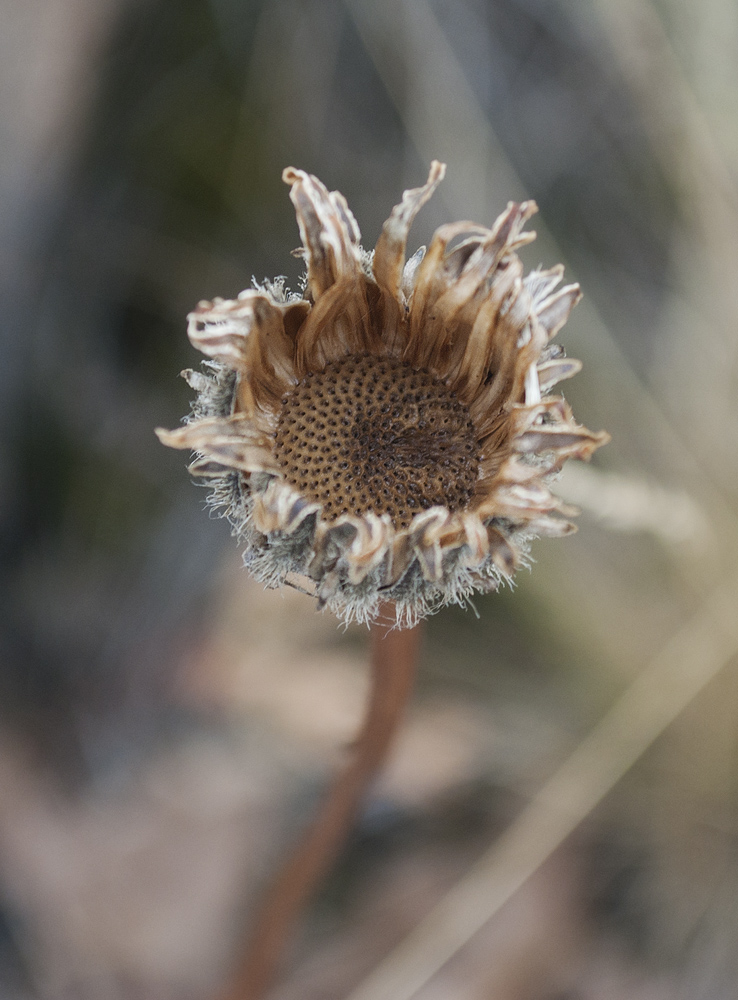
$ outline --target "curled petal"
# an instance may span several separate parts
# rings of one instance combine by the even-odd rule
[[[424,186],[404,191],[401,204],[395,206],[385,224],[376,246],[373,264],[373,272],[376,281],[387,293],[403,304],[401,290],[407,238],[409,230],[415,217],[420,209],[430,198],[445,174],[446,165],[434,160],[431,164],[428,180]]]
[[[389,542],[393,531],[390,519],[387,515],[380,517],[370,511],[358,520],[358,530],[346,554],[346,560],[348,564],[348,578],[350,583],[358,584],[383,561],[389,550]]]
[[[572,284],[562,289],[554,295],[546,299],[537,306],[536,312],[538,321],[546,331],[549,340],[553,338],[566,322],[573,308],[583,298],[579,284]]]
[[[538,269],[530,273],[525,280],[525,285],[536,310],[543,301],[548,297],[563,278],[564,268],[561,263],[547,270]]]
[[[280,532],[291,535],[309,516],[319,514],[320,505],[308,501],[293,487],[281,480],[273,480],[264,492],[255,497],[253,512],[253,523],[257,530],[266,536],[274,532]]]
[[[418,269],[425,255],[427,249],[426,246],[421,246],[406,263],[403,270],[401,288],[402,293],[406,301],[411,298],[414,288],[415,281]]]
[[[541,483],[532,482],[526,485],[518,484],[498,487],[493,498],[478,505],[477,514],[484,520],[493,517],[505,517],[516,523],[525,523],[541,514],[559,509],[561,502]]]
[[[582,427],[540,426],[527,431],[514,440],[513,447],[519,453],[536,453],[555,452],[561,457],[574,457],[587,461],[596,449],[610,441],[610,435],[605,432],[594,433]]]
[[[516,275],[508,298],[498,317],[489,362],[490,377],[471,400],[469,406],[471,415],[478,429],[479,438],[483,441],[497,429],[502,408],[509,408],[523,397],[526,376],[532,363],[536,360],[545,340],[545,334],[541,327],[530,325],[529,298],[518,275]]]
[[[522,272],[522,266],[519,261],[497,271],[488,295],[480,307],[465,345],[463,354],[457,370],[451,377],[451,385],[463,401],[470,402],[476,395],[489,372],[493,356],[500,350],[498,323],[500,311],[511,293]]]
[[[450,230],[449,237],[445,226],[438,230],[418,273],[414,306],[421,295],[426,299],[421,338],[417,329],[415,309],[411,318],[411,341],[420,339],[424,342],[422,352],[415,351],[420,363],[431,365],[442,375],[451,374],[451,368],[444,369],[444,360],[453,367],[458,350],[452,349],[474,324],[482,301],[488,297],[498,268],[504,260],[522,275],[522,267],[517,259],[511,260],[510,256],[515,247],[535,237],[521,232],[523,224],[537,209],[534,202],[524,202],[519,204],[511,203],[505,212],[499,216],[491,230],[481,231],[475,226],[476,234],[445,255],[448,240],[461,233]],[[433,282],[426,281],[426,271],[434,264],[433,255],[436,242],[436,253],[443,251],[439,262],[434,262],[438,271]],[[477,337],[481,336],[490,324],[483,321]],[[496,298],[500,304],[505,295],[500,291]],[[443,350],[446,346],[452,348],[445,359]]]
[[[441,579],[443,570],[443,551],[441,540],[451,516],[448,510],[444,507],[437,506],[430,508],[415,516],[410,526],[410,532],[411,544],[417,558],[424,578],[429,581],[436,582]]]
[[[576,375],[582,368],[581,361],[571,358],[559,358],[543,362],[537,366],[541,394],[546,393],[557,384]]]
[[[282,179],[291,186],[290,196],[295,207],[301,236],[304,247],[308,272],[308,284],[313,300],[317,302],[321,295],[339,280],[357,277],[361,272],[359,249],[360,235],[359,228],[342,195],[338,192],[330,192],[316,177],[291,167],[284,170]]]
[[[243,369],[245,356],[245,342],[251,330],[253,319],[252,310],[243,308],[239,302],[217,298],[210,302],[202,300],[188,316],[188,336],[194,347],[208,356],[230,364],[232,368]]]
[[[577,526],[571,522],[559,517],[547,516],[541,516],[529,522],[528,529],[541,536],[552,537],[563,537],[577,531]]]
[[[469,567],[475,567],[483,562],[489,551],[489,539],[486,527],[477,513],[464,511],[461,516],[463,534],[462,534],[464,549],[462,557],[463,564]]]
[[[525,484],[539,479],[551,471],[551,467],[546,467],[539,464],[528,464],[515,455],[507,458],[495,473],[499,483],[510,483]]]
[[[241,399],[245,410],[252,410],[254,406],[274,407],[285,393],[297,380],[294,364],[294,343],[285,331],[282,311],[263,294],[255,290],[248,290],[241,293],[236,301],[217,299],[212,302],[201,302],[188,317],[188,335],[193,345],[208,356],[226,362],[242,375]]]
[[[442,324],[432,323],[430,311],[436,301],[448,286],[449,277],[444,268],[444,259],[449,242],[457,237],[471,232],[482,238],[490,231],[469,222],[459,222],[439,227],[434,234],[430,245],[417,269],[410,313],[408,342],[404,354],[404,359],[417,367],[428,366],[431,357],[439,356],[448,338]]]
[[[346,553],[359,532],[360,519],[352,515],[344,515],[331,524],[320,519],[315,535],[313,556],[308,568],[308,575],[318,581],[330,574],[335,574],[336,587],[340,581],[340,565],[345,564]]]
[[[392,534],[389,541],[388,556],[384,581],[384,589],[393,586],[402,578],[409,568],[415,557],[408,532],[404,530]]]
[[[512,578],[517,568],[518,556],[515,548],[502,531],[490,524],[486,528],[490,553],[493,563],[505,577]]]
[[[156,433],[162,443],[169,447],[201,453],[205,458],[222,466],[247,472],[269,472],[275,475],[282,475],[281,470],[271,451],[271,441],[266,435],[254,429],[249,419],[240,414],[229,418],[208,418],[196,421],[172,431],[157,428]],[[204,476],[210,473],[202,472]]]
[[[371,288],[365,276],[361,275],[352,280],[337,282],[321,296],[298,333],[296,359],[298,370],[302,372],[321,370],[328,364],[350,354],[376,353],[382,341],[381,323],[373,322],[374,314],[368,298]]]

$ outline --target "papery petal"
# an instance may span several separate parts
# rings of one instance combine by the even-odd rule
[[[557,293],[541,302],[536,308],[536,313],[538,321],[546,331],[548,339],[552,339],[565,324],[573,308],[583,298],[579,284],[572,284],[562,289]]]
[[[543,516],[530,521],[528,525],[528,529],[538,535],[548,537],[562,537],[577,532],[577,525],[562,518],[550,516]]]
[[[546,361],[537,365],[540,389],[544,394],[560,382],[570,378],[577,374],[582,368],[581,361],[571,358],[559,358]]]
[[[456,371],[451,375],[449,383],[463,402],[470,403],[476,396],[489,371],[493,356],[500,351],[498,321],[501,308],[512,291],[522,272],[522,265],[518,262],[513,262],[496,275],[488,296],[481,305],[464,348],[464,353]]]
[[[294,343],[285,330],[282,310],[276,306],[263,294],[255,290],[246,290],[235,300],[216,299],[212,302],[201,302],[188,317],[188,335],[193,345],[208,356],[227,362],[242,375],[242,402],[244,410],[251,411],[254,406],[277,407],[282,397],[298,380],[294,363]]]
[[[461,235],[471,232],[483,238],[489,231],[470,222],[460,222],[439,227],[434,234],[430,245],[417,270],[411,305],[408,342],[403,355],[405,361],[419,368],[428,366],[431,358],[440,354],[448,339],[447,333],[442,326],[431,322],[430,310],[438,298],[448,287],[449,277],[444,268],[444,259],[449,242]]]
[[[361,519],[352,515],[343,515],[330,524],[320,519],[318,523],[313,545],[314,553],[308,568],[308,575],[319,583],[319,606],[322,606],[337,593],[345,572],[348,551],[359,533],[360,529]]]
[[[519,204],[511,203],[506,211],[499,216],[491,230],[440,228],[434,237],[429,251],[419,269],[411,318],[409,347],[421,365],[433,367],[443,378],[451,374],[466,344],[458,342],[473,328],[482,301],[488,297],[495,272],[502,261],[517,246],[534,238],[534,234],[523,234],[521,230],[526,220],[537,210],[534,202],[524,202]],[[474,236],[446,254],[445,249],[450,239],[467,231],[474,231]],[[522,276],[522,268],[516,258],[512,265]],[[480,357],[477,345],[472,351],[471,357]],[[435,265],[436,275],[425,274]],[[490,326],[481,321],[481,332]],[[469,362],[464,370],[467,378],[470,371]],[[477,380],[478,384],[487,372],[483,372]],[[477,339],[482,335],[478,326]]]
[[[267,535],[277,532],[292,534],[308,517],[319,514],[320,505],[309,501],[295,488],[282,480],[273,480],[264,492],[255,497],[252,517],[254,525],[260,533]]]
[[[370,511],[359,519],[358,530],[346,554],[346,559],[348,566],[348,578],[350,583],[357,584],[364,580],[368,574],[378,566],[388,554],[390,541],[393,531],[391,522],[387,515],[380,517]]]
[[[326,365],[348,355],[378,352],[382,341],[381,324],[370,305],[369,296],[372,287],[362,274],[353,279],[337,282],[320,297],[298,334],[296,353],[296,366],[302,372],[322,370]]]
[[[417,272],[427,250],[426,246],[421,246],[406,263],[403,270],[401,288],[402,294],[407,302],[411,299],[414,288]]]
[[[517,275],[505,307],[499,315],[494,336],[491,342],[492,349],[489,363],[490,379],[479,390],[468,405],[481,441],[485,440],[497,427],[501,410],[522,399],[526,375],[530,366],[536,359],[545,340],[545,334],[541,327],[530,326],[529,297]],[[521,347],[521,339],[526,341]],[[521,336],[525,330],[526,337]]]
[[[563,278],[564,267],[561,263],[547,270],[538,269],[531,272],[525,277],[525,286],[531,297],[534,307],[537,308],[553,291]]]
[[[476,509],[478,516],[484,520],[492,518],[505,518],[517,523],[524,523],[543,514],[559,509],[562,502],[551,493],[543,483],[534,481],[527,484],[499,485],[488,499],[480,503]]]
[[[275,475],[281,475],[281,469],[271,450],[271,439],[255,429],[247,417],[238,415],[228,418],[209,418],[198,420],[172,431],[157,428],[156,433],[162,443],[169,447],[198,452],[208,459],[228,468],[249,472],[267,471]]]
[[[422,512],[414,517],[409,529],[411,543],[424,578],[431,582],[440,580],[443,572],[443,551],[441,543],[441,538],[447,526],[451,516],[447,508],[435,506]]]
[[[512,445],[515,451],[525,454],[555,452],[561,457],[574,457],[584,460],[589,459],[593,452],[610,440],[610,435],[605,432],[594,433],[583,427],[542,426],[534,428],[515,438]]]
[[[483,562],[489,551],[489,540],[487,530],[478,514],[474,512],[464,511],[460,516],[462,531],[462,540],[465,551],[462,555],[462,563],[469,567],[476,566]]]
[[[284,170],[282,177],[285,182],[291,186],[290,197],[295,207],[301,236],[305,251],[308,274],[308,287],[315,302],[339,280],[356,278],[361,272],[359,248],[360,236],[359,228],[342,195],[338,191],[330,192],[316,177],[291,167]]]
[[[497,528],[492,525],[487,525],[487,532],[490,554],[495,565],[503,575],[509,578],[513,576],[517,568],[518,557],[516,549],[505,535]]]
[[[399,205],[395,206],[384,225],[376,246],[373,264],[373,273],[376,281],[387,293],[404,305],[401,289],[407,239],[408,233],[414,219],[420,209],[430,198],[445,174],[446,165],[434,160],[431,165],[427,182],[422,187],[406,190]]]

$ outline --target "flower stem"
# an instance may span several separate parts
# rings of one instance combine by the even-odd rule
[[[273,982],[291,930],[316,886],[329,870],[346,839],[361,805],[366,789],[383,763],[413,687],[420,636],[420,626],[406,630],[390,630],[385,623],[371,626],[371,654],[372,686],[366,713],[357,739],[352,746],[350,760],[335,780],[315,819],[269,889],[243,958],[220,1000],[260,1000]]]

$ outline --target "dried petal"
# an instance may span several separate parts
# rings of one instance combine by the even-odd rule
[[[407,238],[412,223],[419,210],[430,198],[445,174],[446,165],[434,160],[431,164],[428,180],[424,186],[404,191],[401,204],[395,206],[385,224],[376,246],[373,264],[373,273],[378,284],[404,306],[401,290]]]

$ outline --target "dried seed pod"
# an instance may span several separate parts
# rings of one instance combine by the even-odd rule
[[[559,266],[525,276],[516,250],[535,237],[522,228],[536,209],[534,202],[511,203],[490,230],[468,222],[441,226],[428,246],[405,263],[406,239],[413,218],[443,177],[445,167],[434,161],[426,185],[406,192],[385,223],[373,256],[361,249],[359,229],[342,196],[305,172],[289,168],[284,173],[297,214],[307,267],[306,298],[286,293],[280,281],[243,291],[235,301],[200,302],[188,319],[191,342],[210,358],[205,373],[185,373],[198,394],[191,417],[178,431],[157,431],[164,444],[197,452],[190,471],[213,484],[211,503],[227,516],[244,544],[246,565],[265,584],[297,583],[346,620],[372,621],[380,605],[392,601],[399,625],[410,625],[448,602],[462,603],[474,590],[489,591],[513,575],[534,535],[564,535],[573,529],[563,504],[551,492],[547,482],[569,456],[587,460],[609,437],[577,425],[564,399],[546,394],[558,382],[577,373],[581,365],[548,346],[581,296],[577,284],[557,290],[564,270]]]

